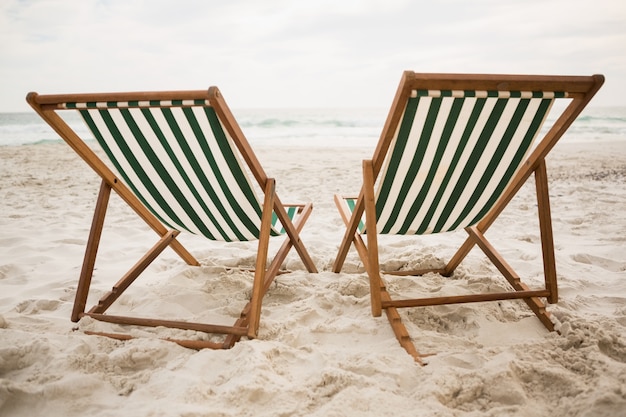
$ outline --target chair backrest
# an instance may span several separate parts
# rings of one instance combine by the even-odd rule
[[[463,83],[460,79],[436,83],[447,88],[430,89],[428,80],[402,83],[398,94],[390,115],[382,140],[386,141],[385,149],[377,151],[380,169],[376,193],[377,227],[381,234],[425,234],[457,230],[477,224],[496,203],[523,165],[528,161],[535,139],[539,134],[555,100],[571,97],[563,81],[540,82],[532,77],[518,85],[508,80],[494,80],[491,90],[489,83],[474,80]],[[561,133],[550,139],[555,142]]]
[[[116,101],[114,96],[104,101],[66,102],[57,107],[77,110],[127,185],[150,211],[165,224],[172,228],[202,235],[212,240],[239,241],[258,239],[261,220],[261,202],[247,172],[238,148],[218,115],[207,99],[149,100],[132,100]],[[272,230],[273,236],[279,233]]]

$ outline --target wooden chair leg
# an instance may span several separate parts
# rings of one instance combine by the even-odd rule
[[[257,334],[260,320],[261,306],[264,293],[264,284],[266,271],[269,241],[271,229],[271,221],[275,190],[275,181],[272,179],[268,179],[265,189],[265,194],[260,232],[258,246],[254,280],[250,305],[248,337],[255,338]]]
[[[363,160],[364,192],[364,198],[366,221],[367,249],[367,270],[370,281],[371,309],[373,316],[377,317],[382,314],[381,291],[382,280],[380,276],[380,270],[378,253],[378,249],[376,215],[374,187],[373,165],[371,160]]]
[[[400,344],[407,352],[407,353],[413,357],[415,361],[422,365],[423,363],[421,356],[417,350],[404,324],[403,323],[398,311],[395,307],[390,307],[385,309],[385,313],[397,339]],[[383,290],[381,292],[382,301],[391,301],[391,297],[383,286]]]
[[[107,208],[111,191],[111,186],[103,179],[101,183],[91,228],[87,244],[83,263],[79,280],[71,317],[71,321],[76,322],[79,320],[81,315],[85,310],[98,249],[101,237]]]
[[[548,303],[558,303],[558,291],[556,267],[550,205],[547,173],[545,160],[541,160],[535,173],[536,188],[538,204],[538,211],[542,248],[544,271],[545,284],[550,293],[547,299]]]

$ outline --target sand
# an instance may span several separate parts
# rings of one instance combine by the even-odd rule
[[[419,351],[426,354],[427,366],[421,367],[399,346],[385,318],[370,316],[367,278],[355,250],[351,251],[341,274],[330,272],[344,228],[332,200],[333,193],[356,193],[360,182],[360,160],[371,155],[371,147],[344,149],[305,147],[277,150],[254,147],[268,174],[277,178],[277,188],[283,202],[314,201],[315,209],[301,236],[320,271],[317,275],[306,272],[295,253],[290,254],[285,265],[294,272],[279,277],[264,301],[259,339],[243,340],[228,351],[190,350],[157,338],[173,335],[170,329],[132,329],[139,338],[124,342],[84,334],[84,330],[120,330],[115,326],[84,319],[76,324],[69,319],[98,186],[98,177],[63,143],[0,148],[0,416],[558,416],[626,416],[626,143],[570,143],[560,142],[548,159],[560,301],[549,308],[561,333],[546,331],[522,301],[510,301],[402,310],[402,315]],[[120,300],[116,311],[188,319],[222,316],[234,320],[250,286],[250,275],[224,267],[254,262],[255,244],[209,242],[189,235],[180,238],[202,263],[202,267],[189,267],[168,249]],[[542,272],[533,185],[526,185],[487,234],[512,266],[531,284],[541,285]],[[156,235],[116,198],[112,198],[93,283],[95,298],[104,292],[155,242]],[[457,293],[505,288],[497,270],[475,249],[450,279],[432,275],[422,279],[396,278],[389,280],[390,291]],[[464,234],[381,240],[381,263],[390,269],[437,264],[452,255]]]

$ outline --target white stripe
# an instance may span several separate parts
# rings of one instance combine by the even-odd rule
[[[450,91],[452,97],[457,98],[471,97],[463,90],[427,90],[427,95],[421,97],[428,97],[437,98],[442,96],[444,91]],[[556,96],[556,92],[543,92],[521,91],[514,91],[520,93],[522,98],[533,98],[534,94],[539,94],[539,97],[534,98],[541,98],[552,99]],[[476,98],[487,98],[489,93],[493,93],[495,91],[481,90],[469,90],[474,93]],[[491,98],[510,98],[513,91],[504,90],[502,91],[497,91],[497,95]],[[416,98],[418,95],[418,90],[412,90],[410,94],[411,98]],[[568,98],[568,93],[564,92],[564,97]]]
[[[463,153],[450,179],[448,186],[442,196],[439,204],[430,223],[427,228],[425,233],[432,233],[446,204],[449,200],[452,192],[454,188],[459,181],[463,170],[466,165],[472,150],[474,149],[480,134],[486,123],[494,105],[495,105],[495,100],[488,100],[485,105],[478,119],[475,127],[471,134]],[[472,108],[475,104],[476,100],[468,98],[472,104]]]
[[[109,102],[105,101],[91,102],[69,102],[56,104],[59,108],[68,109],[117,108],[142,107],[147,108],[170,107],[179,107],[179,105],[174,105],[172,100],[161,100],[155,105],[151,104],[150,100],[142,100],[136,102],[136,105],[131,106],[130,101],[125,101]],[[187,107],[194,107],[201,105],[210,106],[209,100],[204,100],[198,105],[194,99],[187,99],[185,100],[181,100],[182,106]],[[92,107],[88,107],[88,103],[92,103]]]
[[[521,98],[511,98],[509,92],[499,92],[498,97],[487,97],[488,91],[476,91],[476,96],[487,98],[472,132],[446,188],[438,201],[433,201],[450,166],[453,156],[457,152],[466,123],[457,123],[454,129],[434,177],[432,185],[426,194],[406,233],[414,234],[421,225],[426,214],[433,203],[437,205],[429,225],[424,233],[432,233],[451,197],[452,192],[459,182],[460,178],[493,110],[499,98],[508,98],[505,107],[493,131],[488,132],[487,144],[476,165],[468,170],[469,178],[462,179],[465,185],[441,231],[449,230],[454,223],[460,222],[456,229],[468,226],[488,202],[519,149],[543,100],[554,97],[555,93],[547,92],[541,97],[532,99],[501,158],[496,163],[493,174],[489,178],[475,204],[464,218],[459,218],[468,201],[477,188],[487,167],[494,157],[495,152],[519,105]],[[387,225],[394,205],[398,200],[402,184],[407,179],[407,173],[417,148],[431,101],[422,95],[409,134],[409,139],[390,187],[387,201],[378,220],[379,233]],[[454,91],[451,98],[445,97],[437,115],[431,140],[425,150],[424,160],[414,178],[410,188],[397,216],[396,223],[388,227],[388,233],[398,233],[423,185],[434,158],[439,139],[451,108],[453,97],[464,96],[463,91]],[[385,160],[384,169],[378,181],[377,200],[380,194],[380,187],[387,174],[393,150],[397,144],[399,125]],[[477,102],[476,98],[468,97],[464,100],[459,117],[459,121],[467,121]],[[539,127],[533,138],[512,175],[511,180],[525,161],[541,129]],[[523,92],[522,98],[532,98],[533,92]],[[438,97],[437,92],[429,91],[429,97]],[[549,108],[542,121],[542,125],[547,117]],[[400,120],[404,120],[404,113]]]
[[[181,220],[182,224],[173,220],[161,207],[143,184],[117,144],[98,110],[88,110],[97,127],[121,168],[140,194],[160,217],[167,222],[189,230],[197,234],[203,234],[187,214],[177,199],[168,189],[156,170],[140,147],[122,116],[120,111],[113,109],[109,113],[133,154],[164,200]],[[130,109],[139,128],[151,145],[153,150],[195,212],[217,240],[225,239],[204,211],[183,179],[179,174],[175,165],[143,116],[140,109]],[[153,111],[156,120],[194,185],[205,199],[205,203],[212,212],[230,240],[237,240],[237,236],[224,220],[190,165],[161,112]],[[235,180],[214,138],[208,121],[202,110],[198,109],[197,117],[223,176],[227,183],[234,184]],[[204,172],[210,173],[211,169],[181,109],[173,107],[173,114],[185,137],[189,139],[188,143]],[[231,209],[221,188],[213,174],[206,177],[215,188],[216,193],[223,203],[241,233],[249,240],[255,239]],[[243,208],[260,227],[260,220],[245,198],[239,187],[232,187],[231,190]]]
[[[471,172],[471,176],[466,182],[466,184],[453,209],[448,220],[443,226],[443,230],[449,230],[452,226],[457,221],[471,196],[477,188],[480,180],[484,174],[486,169],[494,154],[517,106],[519,99],[510,99],[507,103],[494,129],[490,132],[485,149]],[[488,185],[483,192],[486,194],[491,195],[493,191]],[[493,186],[495,177],[497,183],[501,178],[494,175],[489,184]],[[468,224],[462,221],[458,228],[462,228]],[[496,99],[492,98],[487,101],[495,103]]]
[[[201,128],[207,137],[209,147],[217,165],[227,184],[236,184],[236,181],[217,143],[214,139],[209,121],[201,108],[192,108],[197,118]],[[214,176],[206,177],[210,179],[213,186],[218,197],[224,204],[230,213],[231,218],[239,231],[249,239],[253,238],[252,234],[248,231],[241,220],[233,211],[224,192]],[[240,187],[234,186],[229,189],[244,211],[259,228],[261,219],[257,216],[253,206],[251,206]],[[200,164],[205,166],[207,170],[210,170],[210,166],[206,157],[199,157],[204,154],[196,140],[189,144],[198,158]],[[225,129],[222,128],[232,149],[232,140]],[[234,152],[240,167],[242,164],[238,157],[238,152],[236,149]],[[177,112],[177,119],[182,116],[182,112]],[[234,233],[231,238],[235,238]],[[250,182],[249,178],[246,179]]]
[[[525,112],[524,116],[509,145],[494,173],[487,185],[481,197],[476,203],[474,207],[469,213],[462,224],[458,227],[464,227],[468,225],[471,220],[475,217],[484,206],[495,190],[496,187],[503,177],[506,171],[511,163],[513,158],[518,150],[529,128],[533,118],[536,115],[541,99],[535,99],[530,101],[529,105]],[[524,156],[521,160],[523,162],[537,135],[536,133]],[[516,107],[520,100],[512,100],[510,103]],[[498,142],[500,138],[496,138],[493,142]],[[515,172],[517,172],[521,166],[521,162],[520,164]],[[511,122],[509,117],[507,122]],[[514,173],[509,183],[515,175]]]
[[[112,108],[109,112],[126,143],[133,151],[133,155],[141,166],[161,196],[180,219],[182,223],[180,226],[184,226],[195,233],[199,233],[199,231],[191,219],[184,210],[177,199],[167,187],[165,183],[157,171],[141,148],[122,116],[120,111]],[[138,175],[135,184],[139,189],[140,181]],[[129,168],[134,174],[135,172],[129,162]],[[148,189],[144,187],[145,193],[149,194]],[[177,224],[172,218],[171,222]],[[122,154],[121,158],[126,160]],[[127,175],[129,171],[125,171]]]
[[[395,224],[389,231],[389,233],[398,233],[411,208],[423,186],[435,156],[436,151],[439,144],[438,138],[440,138],[451,108],[453,100],[443,100],[432,132],[431,139],[436,138],[433,140],[429,140],[428,145],[423,156],[423,161],[407,193],[407,195],[402,207],[398,214],[398,218]],[[408,173],[405,171],[398,173],[397,177],[406,178]],[[424,102],[424,106],[430,107],[430,100],[429,103]],[[424,125],[424,121],[419,121],[420,125]],[[397,194],[392,199],[398,199]],[[413,152],[411,159],[415,155]],[[415,120],[413,125],[415,127]]]
[[[152,149],[163,166],[174,182],[201,222],[205,225],[210,225],[210,220],[184,180],[179,174],[175,164],[168,154],[165,148],[158,139],[154,131],[145,118],[141,110],[136,108],[130,110],[138,126],[150,144]],[[174,194],[167,193],[174,200],[166,202],[175,210],[177,215],[181,218],[187,215],[178,198],[174,197]],[[172,132],[168,130],[166,126],[159,126],[164,130],[168,143],[176,148],[177,144]],[[186,226],[195,233],[201,234],[200,228],[193,223],[186,224]],[[212,234],[220,236],[215,228],[207,227]],[[161,111],[150,111],[156,117]],[[166,122],[163,117],[160,122]],[[164,190],[159,188],[162,195]],[[180,208],[180,212],[176,207]]]
[[[160,109],[153,109],[151,112],[164,135],[166,136],[168,143],[182,167],[182,168],[188,175],[191,182],[198,192],[199,196],[213,214],[217,211],[213,204],[213,202],[195,174],[190,163],[173,133],[162,112]],[[197,210],[198,215],[203,221],[210,233],[217,238],[221,240],[221,235],[218,230],[213,224],[200,207]],[[189,188],[180,176],[180,182],[185,183],[178,186],[182,187]],[[190,197],[190,200],[195,200],[195,197]],[[179,176],[177,172],[174,175]],[[174,174],[174,171],[169,172]],[[168,155],[167,159],[170,159]]]
[[[89,110],[89,113],[103,138],[109,147],[113,156],[121,167],[121,169],[138,191],[138,192],[147,202],[158,215],[170,224],[176,224],[163,210],[144,186],[128,162],[120,149],[117,145],[111,133],[97,110]]]
[[[442,185],[444,179],[449,170],[453,160],[454,155],[458,149],[465,127],[465,123],[456,123],[433,180],[433,184],[424,199],[424,203],[422,204],[409,229],[406,234],[412,234],[416,233],[430,207],[434,202],[436,196]],[[463,103],[458,120],[461,121],[468,120],[473,109],[475,100],[467,99]],[[424,233],[430,233],[434,227],[433,223],[428,230]],[[437,202],[441,205],[446,203],[442,198]],[[455,185],[450,181],[448,187],[452,187]]]
[[[415,155],[420,136],[423,130],[424,122],[427,115],[431,100],[426,98],[420,100],[420,104],[417,109],[414,120],[419,120],[420,122],[412,125],[409,134],[408,142],[404,151],[391,185],[387,201],[378,219],[377,227],[380,228],[386,224],[392,213],[394,203],[397,199],[414,155]],[[387,161],[385,165],[388,170],[391,159],[393,152],[393,148],[390,148],[387,154]],[[393,147],[397,146],[397,140],[394,140]],[[378,199],[378,193],[376,193],[376,199]]]
[[[201,198],[204,197],[204,201],[208,208],[211,209],[214,215],[217,211],[210,197],[200,182],[192,168],[168,123],[160,110],[154,110],[153,113],[157,119],[160,127],[164,133],[168,138],[169,143],[185,171],[194,185],[200,193]],[[194,207],[194,209],[205,225],[217,240],[223,239],[217,228],[213,224],[193,195],[186,184],[183,185],[188,191],[187,198]],[[172,112],[179,128],[190,146],[194,145],[196,141],[186,119],[180,110],[176,108],[172,108]],[[199,157],[203,151],[198,147],[193,152],[196,157]],[[207,173],[211,172],[209,167],[205,165],[199,169]],[[217,221],[221,226],[222,222],[218,214]],[[200,156],[199,162],[201,165],[203,160]],[[225,232],[228,233],[228,227]]]

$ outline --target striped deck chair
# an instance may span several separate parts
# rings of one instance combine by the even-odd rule
[[[522,298],[547,328],[553,331],[553,324],[543,302],[557,303],[558,294],[545,158],[603,83],[603,76],[539,76],[420,74],[407,71],[402,78],[372,160],[363,161],[363,186],[358,197],[335,196],[335,202],[347,228],[333,267],[333,272],[340,272],[352,242],[369,275],[372,314],[379,317],[384,309],[399,342],[417,361],[421,359],[398,313],[398,308]],[[395,272],[400,275],[423,275],[431,271],[448,277],[476,244],[510,283],[513,291],[496,293],[412,299],[392,299],[382,278],[380,270],[377,235],[424,235],[453,231],[463,229],[470,235],[448,263],[442,269]],[[483,235],[533,173],[535,177],[545,280],[545,289],[530,289]],[[541,129],[556,100],[569,101],[549,129]]]
[[[27,101],[36,111],[102,179],[71,318],[75,322],[84,316],[113,323],[146,326],[161,326],[205,332],[221,338],[219,342],[175,340],[179,344],[194,348],[231,348],[243,335],[253,339],[258,333],[262,299],[277,274],[290,249],[294,246],[309,273],[318,271],[298,235],[312,210],[312,204],[288,206],[283,204],[275,192],[275,179],[268,178],[218,89],[212,86],[208,91],[185,91],[97,94],[51,95],[28,94]],[[182,232],[197,234],[212,240],[233,241],[258,241],[258,251],[250,300],[232,326],[106,314],[107,310],[165,248],[170,247],[189,265],[200,265],[176,238]],[[85,310],[108,201],[113,189],[161,238],[89,311]],[[111,169],[64,120],[59,112],[77,111],[116,170]],[[267,265],[269,237],[283,234],[287,236],[271,262]],[[100,334],[125,340],[129,335],[113,333]]]

